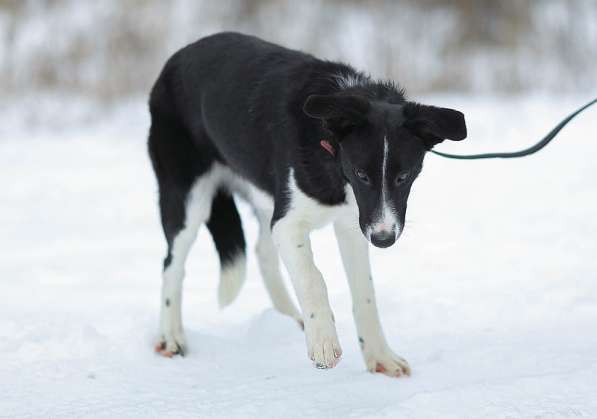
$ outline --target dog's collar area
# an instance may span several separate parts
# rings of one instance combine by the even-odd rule
[[[321,140],[320,141],[320,146],[330,154],[331,156],[336,157],[337,152],[336,149],[329,140],[323,139]],[[340,164],[339,169],[340,174],[344,180],[347,184],[351,184],[348,178],[345,174],[343,169],[341,165]]]
[[[325,150],[331,155],[335,157],[336,153],[336,150],[334,146],[328,140],[324,139],[323,139],[321,140],[320,141],[320,146]]]

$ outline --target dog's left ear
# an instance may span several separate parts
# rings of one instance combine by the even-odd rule
[[[460,141],[466,138],[467,132],[464,115],[461,112],[451,109],[424,105],[412,102],[408,102],[403,109],[405,119],[404,126],[423,140],[427,149],[431,149],[435,145],[445,140]]]

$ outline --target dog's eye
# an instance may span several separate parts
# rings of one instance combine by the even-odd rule
[[[355,174],[359,180],[366,184],[370,184],[370,180],[368,176],[363,170],[359,169],[355,169]]]
[[[404,172],[397,175],[395,182],[397,186],[401,184],[408,178],[409,174],[408,172]]]

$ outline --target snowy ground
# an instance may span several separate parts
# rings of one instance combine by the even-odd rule
[[[141,101],[120,107],[99,120],[65,128],[51,116],[62,114],[62,107],[52,110],[51,101],[42,121],[20,120],[20,110],[5,108],[0,143],[0,176],[3,188],[0,209],[0,357],[0,418],[118,418],[306,417],[467,418],[597,418],[597,137],[597,107],[580,116],[541,155],[517,161],[456,162],[428,155],[424,172],[413,188],[406,233],[396,247],[371,251],[382,320],[393,348],[410,361],[414,375],[406,380],[365,373],[352,323],[350,298],[330,229],[314,234],[315,255],[327,281],[345,357],[335,370],[323,371],[312,368],[306,356],[302,333],[292,321],[272,311],[251,253],[248,280],[238,302],[220,313],[215,302],[218,265],[209,235],[203,230],[191,254],[187,272],[184,312],[190,351],[185,359],[163,359],[151,351],[157,333],[161,262],[165,249],[156,211],[156,189],[145,150],[146,112]],[[454,152],[502,151],[533,143],[561,118],[589,98],[474,99],[441,97],[434,103],[461,108],[467,116],[470,138],[461,144],[443,145],[438,149]],[[249,243],[255,242],[256,225],[247,207],[241,208]]]

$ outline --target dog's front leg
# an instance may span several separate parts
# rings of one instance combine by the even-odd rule
[[[310,230],[306,224],[297,217],[286,216],[276,222],[272,230],[273,238],[282,259],[288,271],[303,313],[308,355],[317,368],[332,368],[338,363],[342,352],[338,340],[333,315],[328,299],[327,289],[321,273],[317,268],[314,263],[309,236]]]
[[[335,222],[334,226],[353,300],[353,312],[360,346],[367,368],[371,372],[380,372],[390,376],[410,375],[410,369],[407,362],[392,351],[386,341],[379,319],[370,267],[368,249],[368,243],[360,231],[358,221],[343,219]]]

